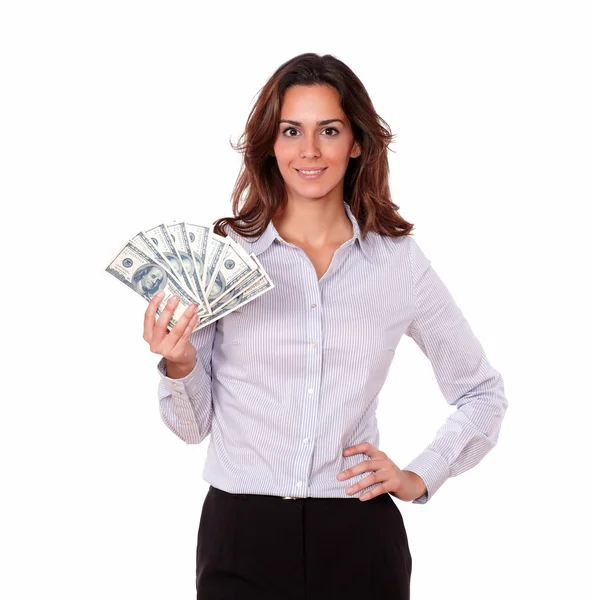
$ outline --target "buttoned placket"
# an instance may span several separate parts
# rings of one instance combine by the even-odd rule
[[[307,338],[307,362],[305,386],[304,390],[300,423],[314,426],[318,420],[318,416],[322,372],[322,346],[323,338],[321,312],[322,289],[325,282],[338,267],[346,254],[346,249],[355,241],[353,237],[336,250],[328,268],[322,277],[318,279],[314,265],[303,249],[295,245],[285,242],[284,243],[294,248],[301,254],[302,262],[305,272],[304,278],[309,298],[304,334]],[[303,470],[311,465],[309,458],[314,446],[309,441],[314,438],[315,432],[311,430],[302,431],[302,446],[299,452],[301,457],[296,463],[302,471],[296,472],[297,481],[295,485],[303,492],[301,496],[287,496],[282,499],[295,499],[307,497],[307,484],[309,473]]]

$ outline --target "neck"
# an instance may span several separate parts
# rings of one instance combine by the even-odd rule
[[[281,237],[287,242],[314,248],[335,244],[340,245],[354,234],[352,225],[345,211],[342,199],[314,199],[300,198],[294,201],[289,198],[283,211],[272,218],[273,224]]]

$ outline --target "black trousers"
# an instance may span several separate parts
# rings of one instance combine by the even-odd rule
[[[357,498],[317,498],[287,499],[277,496],[250,494],[232,494],[211,486],[203,503],[197,539],[196,570],[197,600],[358,600],[362,598],[379,598],[383,600],[408,600],[410,596],[410,582],[412,561],[402,515],[390,494],[382,494],[363,502]]]

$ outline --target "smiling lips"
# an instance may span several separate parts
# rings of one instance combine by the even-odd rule
[[[327,167],[319,169],[295,169],[300,177],[304,179],[309,180],[315,179],[321,176],[327,168]]]

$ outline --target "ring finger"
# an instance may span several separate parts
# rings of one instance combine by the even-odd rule
[[[360,481],[354,484],[345,490],[348,495],[353,495],[362,490],[363,490],[373,484],[378,482],[377,475],[373,473],[364,478]]]

